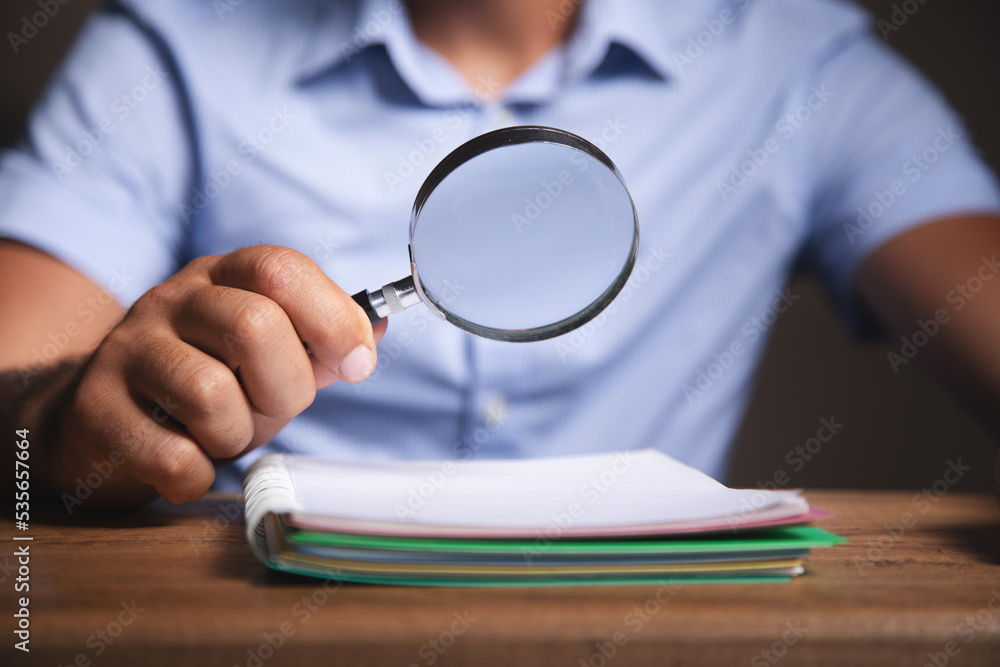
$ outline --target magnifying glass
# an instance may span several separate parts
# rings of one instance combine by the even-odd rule
[[[367,289],[353,296],[375,325],[385,317],[422,302],[441,318],[470,333],[492,340],[523,342],[542,340],[564,334],[590,321],[612,301],[628,280],[635,262],[639,239],[638,220],[633,201],[615,164],[598,147],[573,133],[541,126],[517,126],[495,130],[472,139],[448,154],[427,177],[416,196],[410,219],[410,275],[370,293]]]

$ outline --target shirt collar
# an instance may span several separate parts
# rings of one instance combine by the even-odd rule
[[[583,0],[576,30],[566,46],[568,78],[586,76],[598,68],[614,44],[620,44],[637,56],[661,78],[680,77],[681,71],[675,64],[674,54],[683,51],[685,40],[701,26],[701,21],[719,13],[727,0]],[[318,0],[312,33],[305,41],[297,63],[295,80],[303,82],[339,65],[348,63],[367,49],[381,44],[391,51],[400,51],[396,66],[406,69],[416,41],[412,34],[405,0],[359,0],[355,2],[337,2]],[[447,81],[445,87],[447,91],[437,103],[454,96],[457,82]],[[465,95],[472,89],[466,86]]]
[[[400,0],[364,0],[360,2],[335,2],[331,0],[316,0],[314,13],[311,19],[311,32],[304,41],[295,67],[295,81],[303,82],[339,65],[350,62],[365,50],[376,44],[384,44],[385,33],[392,24],[404,19],[409,26],[404,2]]]
[[[692,32],[699,20],[715,2],[698,2],[694,0],[585,0],[580,10],[579,24],[568,45],[571,76],[585,76],[599,67],[613,44],[620,44],[637,56],[661,78],[667,79],[680,73],[674,65],[673,55],[684,38]]]

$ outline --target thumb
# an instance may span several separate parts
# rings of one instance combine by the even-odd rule
[[[312,365],[316,381],[316,387],[317,391],[325,388],[336,382],[339,378],[337,374],[327,368],[318,362],[315,357],[311,357]],[[388,318],[383,318],[381,322],[373,327],[373,331],[374,339],[376,344],[381,340],[385,333],[388,325]]]

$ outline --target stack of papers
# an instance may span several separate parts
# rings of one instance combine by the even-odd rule
[[[252,466],[244,480],[248,540],[256,556],[273,569],[356,582],[414,585],[461,586],[616,584],[659,582],[783,582],[803,572],[803,560],[813,548],[832,546],[846,540],[816,527],[800,525],[829,515],[810,508],[798,491],[737,490],[728,488],[700,472],[652,449],[570,457],[518,460],[339,462],[289,455],[267,455]]]

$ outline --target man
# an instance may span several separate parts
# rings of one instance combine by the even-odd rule
[[[197,498],[214,482],[232,486],[257,451],[230,465],[216,466],[261,446],[339,458],[536,456],[655,446],[718,477],[772,318],[795,302],[782,286],[797,261],[819,270],[846,317],[860,328],[869,309],[896,331],[909,335],[922,321],[939,323],[921,357],[988,416],[1000,405],[1000,293],[993,282],[958,306],[948,298],[956,287],[1000,269],[1000,203],[996,183],[974,154],[964,129],[934,90],[868,33],[866,16],[833,0],[640,1],[420,0],[398,2],[122,2],[94,18],[33,116],[25,142],[0,165],[0,255],[4,429],[31,428],[33,452],[51,489],[66,490],[95,467],[112,472],[88,503],[125,505],[159,494],[176,503]],[[643,227],[636,276],[604,316],[573,336],[527,346],[475,340],[414,308],[373,329],[347,294],[391,280],[406,266],[406,213],[424,175],[452,148],[484,131],[511,124],[550,124],[594,140],[615,160],[630,186]]]

